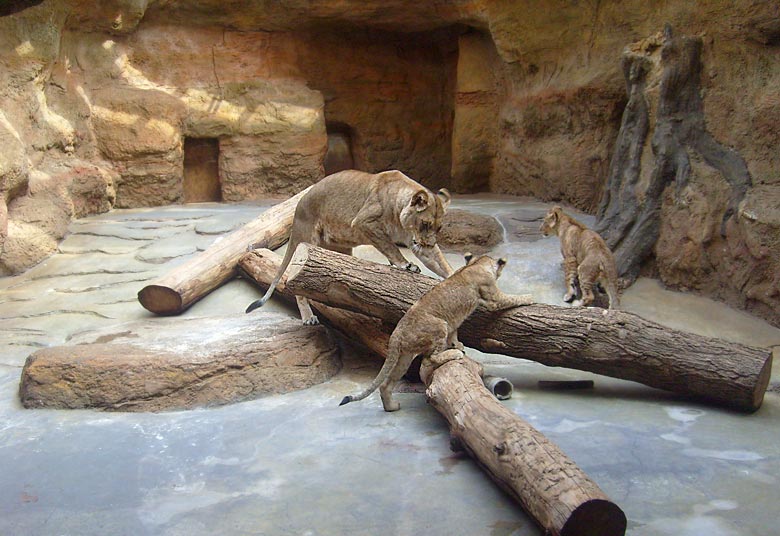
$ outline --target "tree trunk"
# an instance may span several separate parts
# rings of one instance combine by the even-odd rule
[[[424,360],[421,372],[428,389],[426,394],[430,402],[449,422],[452,434],[493,480],[519,502],[523,507],[550,535],[623,535],[626,527],[625,515],[572,460],[540,433],[496,400],[485,387],[481,378],[481,366],[457,352],[457,359],[437,367],[428,360]],[[379,320],[312,302],[312,306],[325,321],[333,324],[345,335],[361,342],[383,358],[387,357],[388,325],[382,327]],[[268,250],[257,250],[243,256],[238,264],[247,277],[265,287],[269,285],[281,262],[281,257]],[[276,291],[289,300],[293,297],[283,279]]]
[[[578,466],[542,434],[500,403],[484,386],[480,377],[481,366],[454,349],[433,357],[430,361],[446,359],[444,355],[451,353],[455,358],[440,365],[431,373],[425,372],[429,365],[424,359],[421,370],[428,388],[426,392],[429,402],[447,419],[454,441],[469,453],[500,487],[514,497],[548,534],[566,536],[603,536],[624,535],[626,528],[626,516]]]
[[[607,185],[598,210],[598,221],[595,228],[604,238],[614,254],[619,274],[628,282],[633,282],[638,275],[643,260],[651,254],[659,235],[662,195],[667,185],[674,182],[678,195],[688,183],[691,172],[691,151],[720,173],[733,190],[722,219],[721,234],[725,234],[725,222],[737,213],[738,206],[752,183],[749,171],[742,157],[734,150],[721,144],[707,131],[701,96],[701,61],[702,41],[700,37],[673,37],[671,27],[667,25],[660,46],[638,49],[628,48],[623,57],[623,68],[627,86],[628,98],[607,179]],[[660,77],[655,122],[650,142],[655,162],[642,162],[651,128],[648,86],[648,79],[656,64],[651,57],[654,53],[659,55],[661,72],[651,74]],[[643,167],[648,169],[646,184],[640,188]]]
[[[394,325],[386,324],[382,320],[359,313],[336,308],[317,302],[309,302],[320,319],[350,339],[355,340],[377,355],[385,357],[390,334],[393,329]],[[282,257],[267,249],[259,249],[244,254],[239,260],[239,270],[246,279],[260,286],[263,290],[267,289],[281,266]],[[286,278],[283,276],[276,288],[274,295],[282,298],[289,302],[294,302],[295,295],[286,288]]]
[[[772,353],[768,350],[682,332],[651,322],[631,313],[594,308],[564,307],[538,304],[499,312],[491,312],[481,307],[459,329],[459,341],[478,350],[533,360],[549,366],[562,366],[633,381],[745,411],[754,411],[760,407],[770,378]],[[432,278],[302,244],[297,250],[288,272],[287,288],[296,294],[334,306],[356,311],[396,323],[411,305],[437,282]]]
[[[341,363],[337,344],[323,327],[302,326],[300,322],[278,315],[262,323],[241,313],[237,316],[133,322],[112,327],[110,331],[92,336],[86,343],[42,349],[29,356],[22,371],[20,390],[21,403],[28,408],[96,408],[114,411],[164,411],[230,403],[306,388],[329,379],[340,370]]]
[[[308,190],[308,188],[293,197],[269,209],[253,220],[225,237],[198,255],[143,288],[138,294],[138,300],[146,309],[160,315],[175,315],[181,313],[198,300],[234,276],[237,261],[247,250],[248,246],[275,248],[281,246],[288,239],[297,203]]]

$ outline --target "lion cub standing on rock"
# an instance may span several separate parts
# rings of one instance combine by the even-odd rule
[[[578,279],[582,295],[581,302],[576,305],[588,306],[594,301],[593,286],[598,283],[605,289],[609,298],[609,309],[619,308],[618,277],[614,258],[610,250],[600,235],[563,212],[560,206],[555,206],[546,214],[539,230],[546,236],[554,233],[559,237],[561,250],[564,260],[565,282],[568,288],[563,301],[570,302],[576,298],[576,284]]]
[[[495,284],[507,262],[503,259],[496,260],[485,255],[475,260],[468,252],[465,256],[467,264],[452,275],[435,286],[412,305],[398,323],[391,335],[388,346],[388,356],[381,370],[370,386],[359,394],[344,397],[340,405],[364,399],[379,387],[384,410],[390,412],[400,409],[400,404],[392,399],[392,392],[396,383],[406,372],[416,356],[428,357],[452,348],[464,349],[457,337],[457,330],[463,322],[481,304],[493,311],[533,304],[531,295],[509,295],[502,292]]]

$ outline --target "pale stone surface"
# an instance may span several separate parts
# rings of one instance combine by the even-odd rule
[[[17,397],[22,364],[33,350],[95,339],[97,333],[116,333],[116,326],[139,320],[152,327],[166,319],[153,317],[138,304],[135,293],[146,283],[165,273],[184,257],[157,266],[139,261],[131,254],[91,253],[54,255],[20,276],[0,278],[0,501],[4,506],[0,534],[47,534],[55,523],[58,531],[76,534],[219,534],[226,530],[332,534],[396,532],[400,534],[542,534],[529,518],[468,457],[450,452],[447,426],[414,388],[398,394],[404,409],[391,415],[383,412],[377,396],[339,409],[339,399],[367,384],[380,366],[347,348],[345,369],[329,381],[302,391],[213,408],[163,413],[110,413],[81,410],[23,410]],[[780,394],[770,391],[758,413],[747,416],[697,404],[638,384],[471,351],[491,374],[509,378],[515,386],[514,397],[504,403],[561,447],[628,514],[630,536],[679,536],[683,534],[765,534],[776,525],[774,506],[778,500]],[[708,299],[665,290],[656,282],[642,279],[622,296],[625,309],[675,328],[761,346],[780,347],[780,329]],[[197,224],[212,220],[245,222],[261,213],[263,206],[202,204],[151,209],[117,210],[73,223],[71,230],[87,227],[98,250],[103,236],[135,236],[140,247],[155,237],[177,233],[182,244],[198,241]],[[490,252],[510,260],[498,284],[506,292],[533,293],[539,301],[561,305],[564,289],[558,240],[554,236],[530,242],[509,238]],[[235,280],[211,293],[188,310],[182,319],[237,315],[262,293],[244,281]],[[545,206],[501,195],[455,197],[454,207],[485,215],[530,222]],[[593,379],[596,387],[588,391],[556,392],[537,388],[537,381]],[[272,301],[248,317],[259,322],[272,311],[298,319],[297,309]],[[356,254],[386,263],[372,247],[358,247]],[[464,263],[461,254],[446,254],[454,268]],[[191,336],[218,336],[214,329]],[[577,214],[591,225],[594,218]]]

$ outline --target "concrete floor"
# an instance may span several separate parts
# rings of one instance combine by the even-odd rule
[[[339,409],[338,400],[368,382],[379,366],[347,350],[344,370],[332,380],[308,390],[215,408],[156,414],[103,413],[94,411],[24,410],[17,399],[18,380],[25,357],[38,348],[63,344],[74,335],[133,320],[154,319],[137,302],[136,293],[145,284],[264,210],[270,203],[255,205],[193,205],[118,211],[74,222],[58,254],[21,276],[0,280],[0,535],[193,535],[232,534],[357,535],[389,534],[539,535],[539,528],[468,459],[449,451],[447,424],[413,387],[400,395],[401,412],[384,414],[377,396]],[[515,384],[515,396],[505,404],[553,440],[628,514],[630,535],[721,536],[778,534],[776,506],[780,497],[780,397],[770,391],[758,413],[746,415],[698,404],[634,383],[471,351],[491,373],[508,377]],[[762,321],[703,298],[666,291],[652,280],[640,280],[623,295],[623,308],[676,328],[760,346],[780,347],[780,331]],[[507,241],[495,250],[511,259],[499,286],[510,292],[533,292],[539,301],[562,305],[563,288],[557,237],[530,242]],[[237,314],[260,293],[244,281],[234,280],[187,310],[188,317]],[[456,206],[516,220],[545,207],[539,203],[508,197],[477,196],[457,198]],[[536,388],[542,379],[595,379],[595,390],[575,392],[549,392]],[[372,248],[357,248],[359,255],[379,260]],[[296,314],[277,304],[268,304],[271,311]],[[460,255],[450,255],[453,265],[461,265]]]

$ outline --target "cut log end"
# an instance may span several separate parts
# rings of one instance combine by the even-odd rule
[[[757,411],[762,405],[765,393],[771,379],[771,373],[773,358],[772,352],[769,352],[766,360],[758,376],[755,388],[753,392],[752,407],[747,409],[750,413]]]
[[[175,315],[182,311],[183,303],[182,296],[175,290],[170,287],[152,284],[145,287],[138,293],[138,299],[142,306],[149,311],[159,315]]]
[[[570,516],[562,528],[560,534],[562,536],[624,536],[627,526],[627,519],[623,511],[612,501],[605,499],[592,499],[580,505]]]

